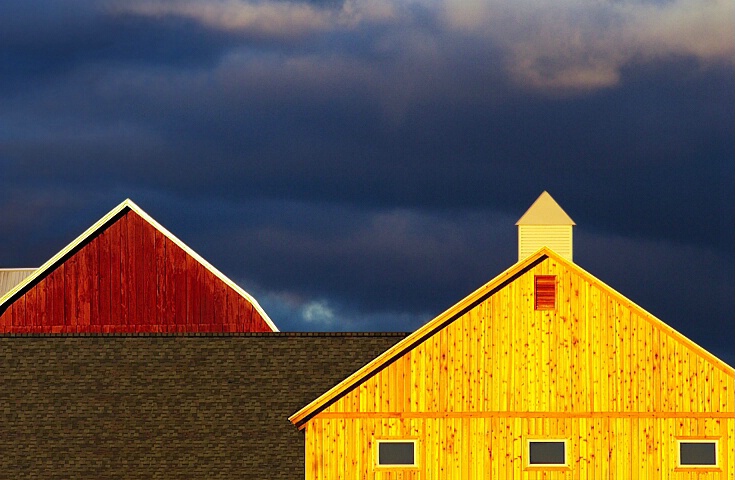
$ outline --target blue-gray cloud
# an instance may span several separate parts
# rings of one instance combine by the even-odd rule
[[[263,297],[277,323],[292,328],[408,329],[453,303],[515,261],[514,222],[542,190],[549,190],[579,224],[579,262],[667,322],[696,337],[686,326],[698,309],[722,332],[732,332],[734,215],[735,82],[732,2],[659,1],[583,2],[415,1],[260,2],[191,0],[182,2],[144,1],[2,2],[0,17],[0,264],[14,267],[40,264],[128,195],[223,271]],[[726,356],[733,354],[715,339],[695,339]],[[672,274],[674,256],[687,276]]]

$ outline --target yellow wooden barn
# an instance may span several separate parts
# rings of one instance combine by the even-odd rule
[[[572,221],[545,191],[519,222],[519,261],[290,417],[291,422],[306,432],[306,480],[366,479],[443,480],[454,479],[735,479],[735,446],[734,369],[729,366],[572,262]]]

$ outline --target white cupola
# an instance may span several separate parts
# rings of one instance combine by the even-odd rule
[[[544,246],[549,248],[564,258],[573,261],[572,229],[575,223],[545,190],[518,221],[518,242],[519,262],[534,253]]]

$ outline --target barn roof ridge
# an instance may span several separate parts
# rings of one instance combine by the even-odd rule
[[[118,215],[127,209],[133,211],[154,228],[179,247],[242,297],[248,301],[273,331],[280,331],[256,300],[252,296],[188,246],[149,215],[129,198],[127,198],[119,204],[83,232],[17,285],[0,297],[0,310],[9,302],[14,301],[17,294],[43,276],[89,238],[106,226]]]
[[[290,416],[289,420],[300,429],[304,427],[307,421],[362,383],[366,379],[373,375],[460,317],[470,309],[500,289],[519,275],[527,271],[545,259],[550,258],[568,267],[591,283],[597,285],[639,314],[656,328],[687,346],[710,362],[716,367],[731,375],[735,374],[735,369],[681,333],[635,303],[573,262],[566,259],[547,247],[542,247],[538,251],[513,265],[422,326],[335,386]]]

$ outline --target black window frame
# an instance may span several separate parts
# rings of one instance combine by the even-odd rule
[[[716,439],[697,439],[684,438],[680,439],[677,439],[677,468],[719,468],[719,441]],[[713,446],[714,450],[714,463],[682,463],[682,445],[691,445],[693,444],[708,444]]]
[[[532,438],[526,440],[526,466],[534,468],[541,467],[552,467],[556,468],[569,466],[569,452],[568,439],[558,438]],[[534,463],[533,461],[531,449],[532,444],[561,444],[563,447],[563,456],[562,463],[557,462],[545,463],[538,461]]]
[[[379,468],[413,468],[418,467],[418,447],[417,449],[418,439],[402,438],[389,439],[376,439],[376,444],[375,465]],[[413,455],[413,463],[381,463],[381,445],[390,445],[391,444],[411,444],[413,449],[412,453]]]

